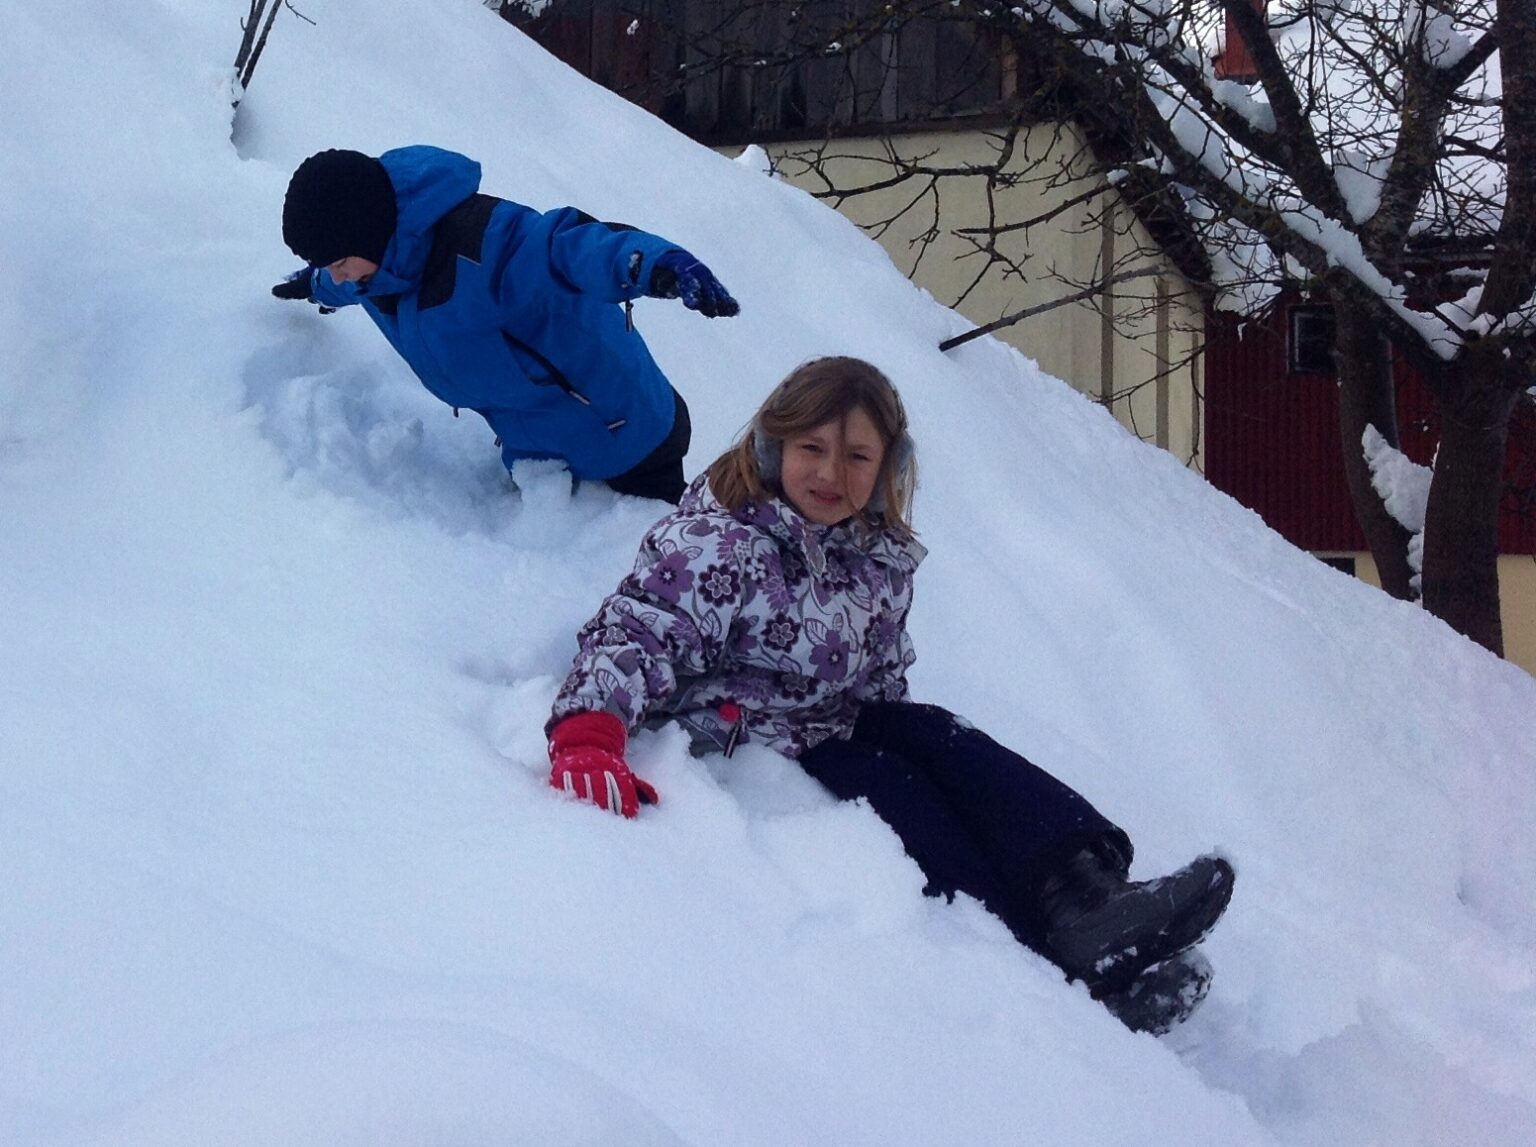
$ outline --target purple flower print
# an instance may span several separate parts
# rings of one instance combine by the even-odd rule
[[[787,652],[792,649],[799,636],[800,626],[793,618],[781,613],[775,615],[764,624],[762,632],[762,642],[767,647]]]
[[[907,697],[903,670],[912,658],[901,627],[910,601],[911,571],[922,557],[921,547],[893,534],[859,537],[851,527],[809,528],[804,518],[775,499],[727,511],[700,479],[676,511],[651,528],[635,568],[580,634],[580,653],[554,707],[555,716],[601,708],[617,712],[632,726],[671,718],[680,722],[702,747],[721,748],[719,707],[726,699],[741,707],[746,739],[792,756],[829,737],[848,736],[863,701],[878,695],[895,701]]]
[[[771,563],[761,579],[764,598],[769,608],[782,612],[791,609],[796,599],[782,576],[776,563]]]
[[[779,690],[782,696],[791,701],[801,701],[806,699],[815,691],[815,682],[812,678],[796,673],[784,673],[779,679]]]
[[[723,687],[729,699],[738,702],[767,702],[774,696],[770,679],[763,675],[743,673],[726,678]]]
[[[889,615],[883,614],[876,618],[870,630],[869,646],[874,649],[884,651],[895,645],[898,640],[899,632],[895,623]]]
[[[750,543],[753,533],[742,525],[733,525],[724,529],[719,533],[716,543],[716,555],[722,559],[731,557],[735,552],[738,546],[744,546]]]
[[[806,579],[808,568],[804,559],[795,551],[786,550],[781,552],[781,567],[783,579],[786,585],[792,589],[798,586]]]
[[[651,569],[642,582],[642,589],[671,604],[676,604],[684,593],[692,589],[695,573],[689,568],[687,555],[680,551],[674,551],[661,558]]]
[[[764,530],[772,529],[782,521],[781,515],[772,502],[765,502],[747,501],[737,516],[739,520],[747,521],[758,528]]]
[[[825,633],[825,637],[814,646],[810,654],[810,661],[815,667],[815,676],[822,681],[835,682],[843,680],[848,674],[851,646],[838,631],[827,629]]]
[[[740,593],[740,582],[738,572],[729,566],[711,565],[704,570],[700,577],[697,591],[700,597],[712,605],[721,605],[734,601]]]
[[[822,579],[823,584],[828,590],[836,592],[844,591],[854,584],[854,575],[842,560],[828,560]]]

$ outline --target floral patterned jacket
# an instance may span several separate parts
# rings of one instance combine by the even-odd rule
[[[861,540],[852,522],[818,527],[781,500],[747,504],[734,514],[719,504],[702,476],[693,483],[676,510],[652,527],[641,544],[634,569],[578,634],[579,652],[555,703],[551,724],[576,712],[599,710],[614,713],[630,728],[678,720],[692,735],[696,750],[732,750],[740,743],[757,743],[794,758],[826,738],[849,736],[862,702],[907,699],[906,670],[916,658],[905,626],[912,595],[912,575],[926,552],[919,543],[884,530]]]

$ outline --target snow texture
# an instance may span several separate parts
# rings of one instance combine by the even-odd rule
[[[474,0],[310,0],[280,16],[247,96],[232,119],[229,68],[243,5],[155,0],[133,5],[10,4],[0,47],[0,532],[0,1144],[35,1147],[449,1144],[1303,1145],[1536,1143],[1535,682],[1411,607],[1323,567],[1019,354],[990,339],[936,351],[969,324],[909,285],[875,244],[809,195],[694,145],[560,65]],[[487,190],[545,208],[567,203],[670,236],[704,258],[743,303],[740,318],[709,322],[671,302],[640,301],[634,319],[695,412],[694,473],[726,445],[783,373],[814,353],[866,355],[902,386],[924,474],[915,519],[931,555],[916,583],[914,686],[1079,787],[1138,842],[1137,875],[1157,875],[1212,847],[1236,862],[1238,892],[1205,949],[1216,971],[1210,998],[1189,1024],[1160,1039],[1131,1034],[973,903],[924,899],[921,874],[866,806],[836,804],[792,765],[759,749],[698,762],[675,729],[637,736],[632,759],[663,799],[629,823],[562,799],[547,787],[542,726],[581,624],[627,568],[657,505],[570,483],[549,463],[503,473],[485,427],[430,398],[357,311],[328,316],[267,293],[294,265],[278,238],[287,175],[313,150],[423,142],[482,159]]]

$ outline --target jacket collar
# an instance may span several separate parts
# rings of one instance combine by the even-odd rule
[[[887,529],[865,530],[851,519],[831,526],[824,526],[811,522],[781,497],[746,502],[737,512],[726,509],[709,489],[707,475],[702,475],[693,482],[680,503],[680,511],[725,514],[744,524],[758,528],[802,553],[812,571],[818,575],[825,572],[827,551],[853,551],[866,554],[878,563],[903,569],[910,573],[926,557],[926,549],[914,539]]]

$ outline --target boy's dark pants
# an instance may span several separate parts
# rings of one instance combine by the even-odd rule
[[[802,768],[841,799],[865,798],[877,814],[891,826],[928,879],[927,894],[949,896],[962,891],[982,901],[1025,944],[1045,954],[1038,904],[1041,885],[1071,857],[1089,847],[1106,853],[1117,867],[1128,867],[1133,849],[1127,836],[1074,790],[938,706],[881,702],[863,707],[850,740],[824,741],[800,757]]]
[[[674,390],[675,414],[672,429],[663,441],[646,457],[625,473],[605,480],[607,485],[617,493],[665,501],[677,505],[686,488],[682,462],[691,442],[691,417],[682,396]]]

